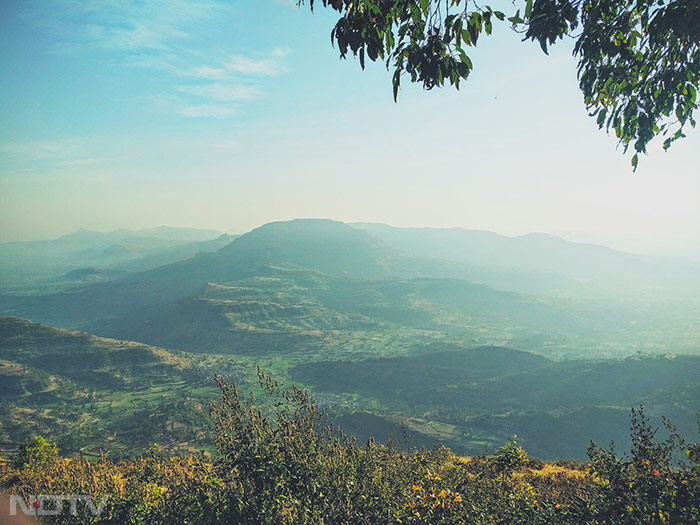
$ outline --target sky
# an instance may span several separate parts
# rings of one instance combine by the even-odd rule
[[[578,87],[571,40],[552,47],[549,57],[502,23],[470,53],[476,69],[459,91],[448,87],[428,91],[404,81],[398,103],[393,102],[390,74],[382,64],[370,64],[363,72],[356,60],[340,60],[330,41],[334,13],[319,6],[313,13],[289,0],[102,0],[95,2],[60,0],[27,0],[0,2],[0,241],[54,238],[81,228],[103,231],[164,225],[210,228],[239,233],[271,221],[305,217],[386,223],[398,226],[457,227],[495,231],[509,236],[541,231],[630,251],[700,259],[700,134],[695,130],[665,153],[656,144],[633,173],[615,138],[602,133],[588,116]]]

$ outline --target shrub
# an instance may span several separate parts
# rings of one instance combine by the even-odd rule
[[[664,441],[659,441],[656,436],[659,429],[652,427],[642,408],[631,412],[632,423],[631,427],[632,447],[629,455],[617,456],[612,445],[607,451],[592,444],[588,452],[590,460],[590,477],[598,486],[598,490],[581,507],[581,517],[603,524],[672,523],[686,524],[700,522],[700,469],[693,453],[698,444],[688,445],[678,434],[671,423],[663,420],[670,436]],[[687,460],[677,464],[682,456],[687,456]]]
[[[44,438],[40,436],[34,436],[24,441],[20,446],[14,463],[21,468],[30,469],[51,464],[58,459],[58,449],[56,444],[48,441]]]

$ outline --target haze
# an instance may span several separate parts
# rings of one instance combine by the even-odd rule
[[[655,147],[633,175],[628,157],[616,150],[616,140],[599,131],[582,104],[568,42],[555,47],[549,57],[501,24],[473,56],[476,71],[459,93],[449,88],[427,92],[406,84],[396,105],[391,98],[390,74],[378,63],[363,72],[355,61],[340,61],[328,39],[334,16],[320,7],[314,15],[290,1],[88,3],[44,1],[4,2],[0,12],[0,241],[54,238],[82,227],[95,230],[154,227],[163,224],[243,232],[267,222],[302,217],[329,217],[344,221],[386,222],[397,226],[465,227],[515,235],[538,230],[633,251],[700,259],[700,183],[698,157],[700,135],[695,130],[666,153]]]

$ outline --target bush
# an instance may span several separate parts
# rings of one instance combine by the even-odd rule
[[[30,469],[51,464],[55,462],[58,458],[58,449],[56,444],[48,441],[44,438],[40,436],[36,436],[26,439],[20,446],[15,461],[16,466],[20,468]]]
[[[697,444],[689,445],[679,436],[670,422],[663,420],[670,436],[664,441],[659,441],[656,436],[658,429],[651,426],[641,406],[638,411],[631,410],[632,423],[631,427],[632,445],[630,455],[617,456],[613,446],[606,450],[591,444],[588,454],[591,461],[590,468],[591,479],[598,485],[598,491],[582,506],[582,517],[596,521],[601,524],[672,523],[686,524],[700,522],[700,465],[692,451],[697,450]],[[682,457],[686,457],[687,461],[677,464]]]

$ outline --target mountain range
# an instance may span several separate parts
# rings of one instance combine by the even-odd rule
[[[678,294],[696,295],[700,290],[700,263],[676,259],[629,254],[594,244],[571,242],[549,234],[535,233],[513,237],[503,236],[493,232],[453,228],[449,229],[429,228],[397,228],[382,224],[362,223],[351,223],[353,227],[362,229],[383,240],[394,247],[416,256],[436,258],[466,264],[492,284],[496,283],[500,271],[502,279],[506,279],[510,272],[514,271],[548,275],[559,275],[592,289],[605,293],[636,294],[641,292],[654,293],[672,292]],[[525,285],[516,278],[513,282],[504,283],[506,289],[520,290]]]
[[[32,264],[20,279],[31,293],[19,294],[3,281],[0,314],[13,317],[6,322],[2,373],[9,400],[46,399],[46,403],[62,403],[49,392],[92,392],[87,378],[92,371],[105,382],[94,418],[109,420],[114,433],[120,387],[151,399],[145,379],[156,370],[153,380],[196,413],[201,399],[191,392],[198,389],[211,397],[213,371],[235,371],[244,385],[254,383],[256,365],[263,365],[282,381],[301,381],[313,390],[336,419],[359,435],[389,431],[405,420],[416,442],[427,443],[438,436],[462,451],[494,446],[511,430],[534,436],[534,448],[540,456],[581,455],[582,436],[569,434],[566,426],[604,429],[595,437],[625,437],[627,411],[642,402],[654,413],[675,416],[686,431],[690,427],[700,391],[692,379],[700,352],[699,264],[627,254],[539,234],[512,238],[467,230],[405,229],[373,224],[348,224],[327,220],[298,220],[266,224],[234,239],[211,231],[157,229],[143,232],[76,233],[53,242],[0,246],[13,265],[24,257],[46,262],[54,277],[36,277]],[[86,363],[83,377],[36,342],[43,329],[57,352]],[[10,326],[23,326],[35,335],[24,339],[11,335]],[[95,267],[93,260],[121,257],[123,261]],[[143,415],[164,407],[148,402],[137,412]],[[539,428],[558,428],[561,444]],[[18,317],[56,328],[28,327]],[[62,332],[58,329],[87,331],[93,336]],[[117,348],[141,348],[131,353],[115,353]],[[9,411],[15,415],[28,408],[17,405]],[[55,270],[47,261],[59,253]],[[160,359],[181,365],[168,368]],[[132,375],[115,367],[122,363]],[[112,416],[104,411],[108,398]]]
[[[533,351],[543,346],[579,347],[578,352],[629,354],[640,350],[697,352],[698,299],[673,291],[674,281],[647,296],[639,292],[633,301],[618,297],[615,293],[591,295],[579,275],[550,274],[532,264],[498,272],[494,282],[483,282],[484,275],[468,264],[406,253],[362,229],[331,220],[297,220],[264,225],[229,242],[216,251],[198,253],[194,257],[140,272],[129,274],[43,296],[0,296],[0,313],[19,316],[65,328],[89,330],[100,335],[131,338],[154,344],[169,344],[174,339],[181,348],[205,350],[212,344],[219,348],[228,344],[240,347],[262,333],[243,328],[236,315],[255,316],[256,309],[281,311],[279,319],[295,337],[306,329],[341,330],[348,326],[347,315],[363,316],[372,323],[382,322],[415,329],[440,330],[470,338],[472,343],[514,344]],[[573,267],[581,266],[587,249],[594,260],[602,250],[611,257],[629,257],[599,247],[573,244],[558,240],[553,244],[565,246]],[[504,272],[540,291],[527,293],[502,290]],[[282,318],[287,315],[300,316],[302,310],[289,305],[315,309],[301,326]],[[226,297],[210,298],[211,283],[224,286]],[[174,336],[188,326],[197,325],[185,337]],[[513,265],[524,248],[513,248]],[[405,239],[407,233],[380,227]],[[510,241],[486,235],[490,239],[502,245]],[[417,236],[422,239],[436,233],[430,230]],[[518,247],[533,237],[513,241]],[[540,278],[548,281],[542,287],[534,286]],[[692,290],[694,273],[685,282]],[[604,280],[590,286],[604,289]],[[666,290],[661,301],[654,295]],[[268,295],[275,287],[278,283],[277,295]],[[476,338],[478,333],[488,333],[487,337]],[[672,268],[678,262],[665,261]],[[252,328],[271,328],[248,324]]]
[[[123,276],[128,272],[142,271],[189,258],[200,252],[215,251],[231,241],[234,237],[216,230],[164,227],[140,230],[121,229],[110,232],[95,232],[82,229],[54,240],[40,241],[0,243],[0,291],[19,295],[29,293],[38,294],[92,283],[95,279],[83,280],[81,273],[92,269],[93,276],[102,271],[98,281],[115,279]]]

